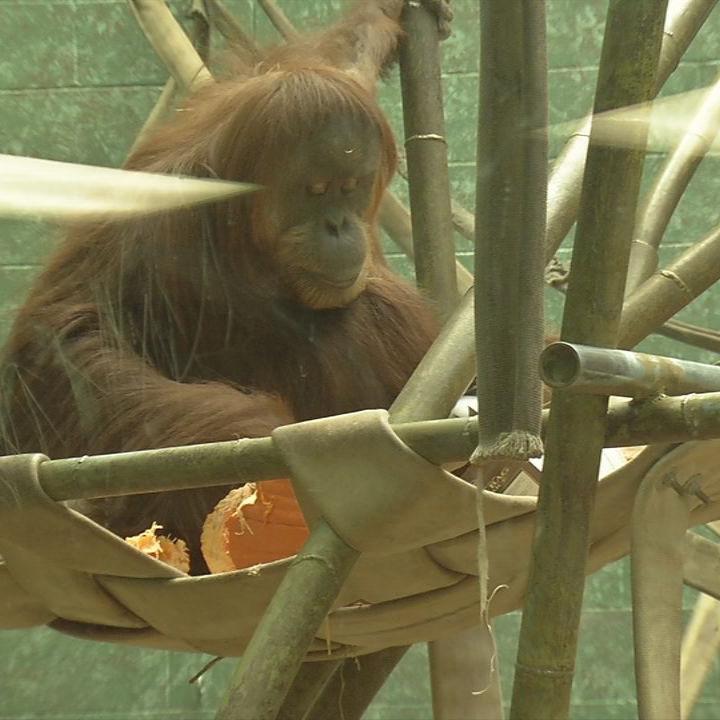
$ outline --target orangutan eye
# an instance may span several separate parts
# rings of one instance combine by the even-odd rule
[[[315,182],[317,183],[310,184],[307,188],[308,193],[312,195],[318,196],[323,195],[327,192],[328,186],[328,182]]]
[[[358,185],[358,179],[354,177],[352,178],[348,178],[343,181],[341,185],[341,191],[346,194],[350,193],[356,189]]]

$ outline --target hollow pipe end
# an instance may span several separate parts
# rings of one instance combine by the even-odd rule
[[[577,378],[580,372],[580,358],[574,346],[564,342],[555,342],[548,345],[540,355],[540,373],[543,381],[549,386],[555,388],[562,388],[571,385]]]

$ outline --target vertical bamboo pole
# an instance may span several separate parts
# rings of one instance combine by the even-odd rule
[[[584,584],[589,526],[605,429],[606,398],[573,396],[560,390],[554,394],[546,439],[546,457],[538,505],[536,535],[521,629],[511,713],[512,720],[563,720],[568,717]],[[610,347],[615,345],[621,310],[643,162],[643,152],[593,145],[591,136],[562,331],[563,340]],[[667,0],[610,0],[596,93],[594,113],[645,101],[653,96]]]
[[[448,320],[459,301],[449,179],[437,18],[418,3],[408,3],[403,13],[403,25],[407,34],[400,48],[400,69],[414,254],[417,283],[435,305],[440,318]],[[443,675],[441,667],[460,645],[448,638],[449,645],[430,643],[429,650],[431,658],[437,654],[436,662],[431,663],[431,673]],[[463,705],[439,711],[440,698],[436,698],[435,705],[439,715],[472,711],[478,702],[471,692],[472,668],[465,668],[466,701]],[[407,387],[394,407],[393,418],[407,412],[406,400],[427,387],[421,380],[419,385]],[[445,403],[452,393],[443,393],[435,396]],[[449,373],[450,382],[463,374]],[[410,406],[418,404],[411,401]]]
[[[707,93],[696,113],[664,163],[639,210],[631,253],[626,292],[627,297],[655,272],[658,264],[658,250],[670,220],[688,185],[714,141],[720,129],[720,75]]]
[[[410,199],[417,282],[435,305],[441,319],[447,319],[458,302],[447,152],[447,141],[445,135],[437,19],[419,3],[408,3],[403,12],[403,26],[407,33],[400,49],[401,80]]]

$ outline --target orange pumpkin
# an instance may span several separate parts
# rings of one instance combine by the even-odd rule
[[[203,527],[201,542],[202,552],[211,572],[216,573],[240,569],[285,558],[296,554],[309,535],[308,529],[289,480],[278,479],[249,484],[231,491],[208,516]]]

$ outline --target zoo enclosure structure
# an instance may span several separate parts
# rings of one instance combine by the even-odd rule
[[[427,212],[414,230],[419,281],[448,318],[443,332],[389,413],[393,431],[382,413],[365,413],[284,428],[272,438],[93,458],[54,460],[28,456],[4,459],[6,477],[16,479],[3,500],[2,582],[17,623],[51,622],[65,631],[149,645],[198,647],[243,657],[222,718],[321,717],[326,689],[343,656],[378,650],[361,685],[370,693],[402,651],[381,649],[478,625],[485,592],[478,593],[467,560],[488,525],[479,556],[490,555],[490,580],[522,564],[495,562],[499,538],[521,538],[522,556],[528,557],[534,499],[486,493],[471,518],[465,511],[472,489],[433,465],[476,457],[483,476],[492,481],[507,467],[522,469],[539,436],[539,377],[531,370],[542,318],[510,348],[497,334],[522,325],[536,302],[545,256],[563,237],[558,229],[579,209],[580,218],[562,338],[582,345],[631,347],[720,277],[719,244],[715,234],[660,273],[645,280],[621,303],[630,252],[642,154],[632,149],[601,147],[581,133],[574,136],[551,176],[547,222],[536,188],[545,187],[543,146],[524,124],[542,128],[543,100],[543,15],[525,24],[522,10],[542,4],[487,2],[483,9],[481,165],[494,170],[478,183],[478,277],[486,278],[458,302],[455,283],[468,280],[455,266],[441,111],[420,112],[438,93],[415,97],[438,72],[426,70],[413,82],[412,72],[437,54],[435,29],[423,8],[408,8],[408,39],[401,56],[405,105],[410,108],[408,166],[414,217]],[[719,596],[717,547],[684,534],[688,525],[720,518],[720,485],[710,469],[717,442],[650,449],[595,492],[601,446],[670,443],[720,437],[717,394],[626,403],[608,408],[606,395],[581,395],[569,388],[556,390],[546,432],[547,457],[536,515],[544,530],[534,552],[512,717],[566,717],[588,543],[592,541],[591,568],[626,552],[629,506],[637,491],[633,562],[637,569],[638,692],[642,717],[679,717],[679,591],[683,574],[708,593]],[[324,486],[326,506],[303,505],[311,521],[312,536],[297,558],[251,573],[185,579],[48,501],[167,489],[153,478],[173,475],[172,489],[212,484],[231,475],[247,482],[291,474],[299,489]],[[698,0],[672,3],[661,47],[665,5],[651,0],[614,0],[610,4],[595,112],[651,99],[715,3]],[[394,596],[365,607],[335,608],[326,633],[322,628],[346,581],[362,576],[362,553],[377,553],[382,546],[398,551],[393,572],[418,550],[446,558],[441,570],[464,576],[416,589],[418,604]],[[182,88],[210,78],[162,2],[133,2],[143,24]],[[60,559],[23,529],[32,512],[48,531],[72,531],[102,549],[80,563],[75,553]],[[480,368],[492,367],[510,376],[507,382],[479,382],[480,420],[442,420],[475,376],[475,355]],[[202,608],[232,619],[241,587],[252,586],[257,608],[231,629],[215,624],[231,641],[192,635],[210,624]],[[526,565],[490,605],[490,612],[509,610],[522,602]],[[407,237],[407,217],[392,197],[384,204],[384,223]],[[392,485],[370,484],[379,474],[352,455],[395,466]],[[516,225],[495,214],[498,185],[509,188]],[[508,86],[507,67],[517,70],[519,105],[505,106],[496,95]],[[343,513],[341,498],[349,488],[364,491],[363,502]],[[210,3],[225,30],[248,43],[217,3]],[[508,278],[502,297],[504,312],[492,322],[499,305],[491,277]],[[344,717],[359,717],[366,700],[361,691]],[[673,523],[653,529],[658,506]],[[507,435],[522,439],[510,450],[495,443]],[[674,600],[670,613],[652,602],[663,595]],[[582,201],[578,181],[589,145]],[[307,653],[325,663],[305,665],[292,685]],[[622,74],[618,60],[629,57],[632,74]],[[163,597],[164,620],[150,610]],[[272,2],[262,2],[289,33]],[[339,454],[351,437],[355,443],[349,456]],[[186,613],[197,612],[189,638]],[[683,563],[676,550],[683,542],[689,559]],[[319,454],[332,471],[312,463]],[[664,647],[647,647],[660,634]],[[468,218],[456,209],[455,225]],[[489,582],[481,561],[477,575]],[[49,571],[61,559],[64,570]],[[431,610],[418,618],[418,606]]]

